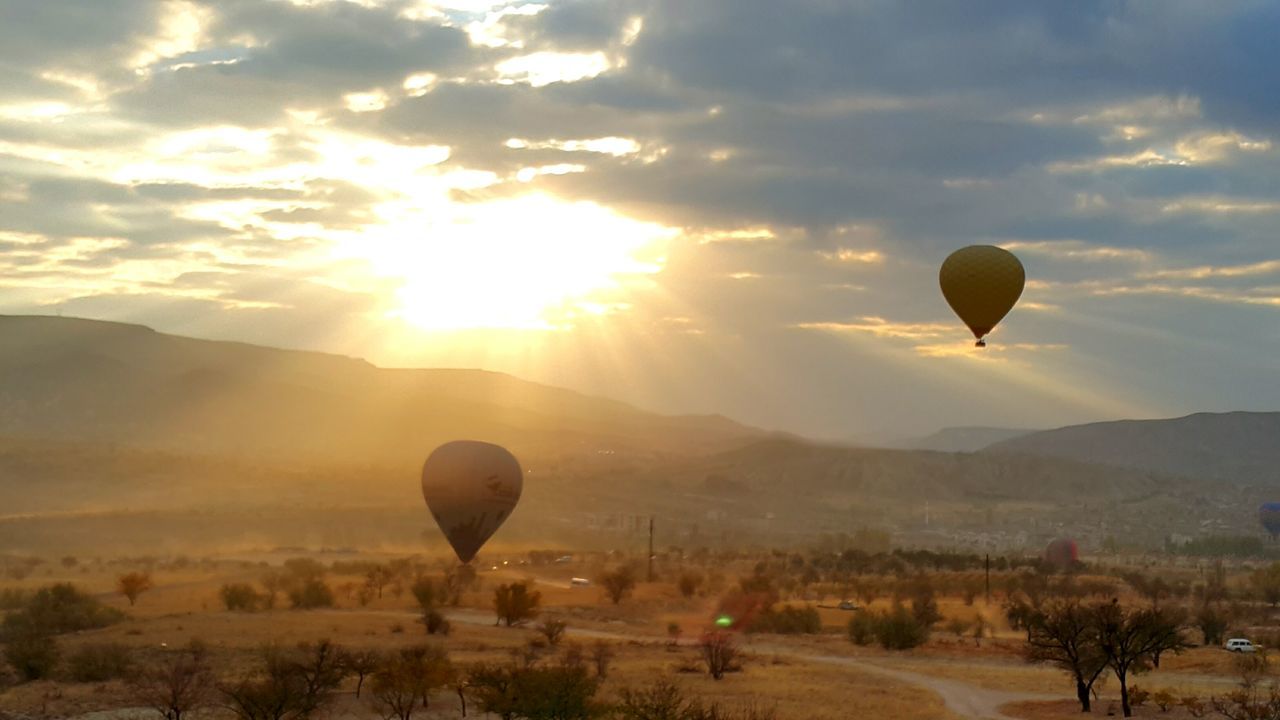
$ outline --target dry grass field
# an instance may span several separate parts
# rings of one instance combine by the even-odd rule
[[[640,583],[625,601],[613,606],[598,586],[574,587],[568,581],[577,576],[596,578],[597,569],[572,564],[522,567],[513,563],[482,568],[479,587],[463,595],[459,607],[449,609],[453,631],[445,637],[426,635],[412,593],[393,584],[362,607],[350,591],[362,578],[330,572],[325,581],[336,590],[337,606],[329,610],[230,612],[223,608],[218,591],[225,583],[257,581],[267,569],[252,559],[154,568],[154,585],[132,608],[115,590],[116,576],[132,568],[125,564],[64,567],[49,565],[21,581],[5,581],[0,588],[34,588],[60,581],[72,582],[130,616],[118,625],[59,637],[64,656],[84,644],[114,642],[134,648],[139,657],[198,639],[208,644],[220,676],[231,679],[251,670],[263,645],[287,646],[327,639],[351,649],[392,650],[422,643],[442,643],[456,664],[505,660],[539,636],[533,625],[508,629],[493,624],[492,589],[501,583],[528,579],[542,595],[542,617],[564,619],[570,629],[558,653],[568,644],[610,643],[616,655],[598,698],[609,702],[624,688],[641,687],[663,678],[675,680],[689,695],[734,706],[751,703],[775,709],[779,720],[870,718],[926,720],[981,716],[966,708],[1002,707],[1006,717],[1045,720],[1079,716],[1070,681],[1056,669],[1028,665],[1021,659],[1021,633],[1010,629],[998,605],[940,597],[939,609],[944,619],[926,646],[898,652],[851,644],[843,634],[851,613],[826,606],[819,610],[824,633],[806,636],[742,636],[741,645],[746,654],[742,669],[716,682],[703,672],[693,640],[705,629],[716,603],[712,595],[683,598],[671,581]],[[122,720],[136,703],[125,684],[38,681],[0,690],[0,708],[26,717]],[[1161,670],[1134,678],[1141,688],[1204,697],[1228,691],[1235,681],[1233,659],[1218,649],[1200,648],[1165,658]],[[368,703],[347,691],[330,714],[338,718],[377,718]],[[981,615],[990,630],[980,641],[943,630],[951,617],[972,620]],[[423,718],[460,717],[457,696],[444,690]],[[1117,702],[1118,685],[1112,680],[1099,683],[1098,715]],[[1138,716],[1183,717],[1179,708],[1165,713],[1150,705],[1138,708]],[[680,626],[681,646],[668,645],[671,624]],[[872,609],[889,606],[877,599]]]

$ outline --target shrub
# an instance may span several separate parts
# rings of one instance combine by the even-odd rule
[[[423,620],[427,633],[431,635],[447,635],[451,629],[451,625],[444,615],[437,610],[432,609],[424,612]]]
[[[554,619],[547,619],[538,625],[537,630],[545,637],[548,644],[553,647],[559,644],[563,636],[566,629],[566,622]]]
[[[1165,690],[1153,692],[1151,696],[1151,701],[1159,707],[1162,712],[1168,712],[1173,705],[1177,704],[1177,699],[1169,692]]]
[[[97,599],[68,583],[63,583],[44,587],[29,595],[20,609],[10,612],[4,619],[1,635],[8,637],[17,634],[47,634],[52,635],[104,627],[118,622],[124,618],[124,614],[118,610],[102,605]]]
[[[334,603],[334,597],[331,588],[319,578],[311,578],[304,581],[294,588],[290,590],[288,594],[293,609],[311,609],[325,607],[332,607]]]
[[[863,608],[854,613],[848,624],[848,634],[850,641],[857,645],[864,646],[875,640],[875,635],[877,620],[873,614]]]
[[[1183,708],[1194,718],[1199,718],[1204,717],[1208,710],[1208,708],[1200,698],[1195,696],[1183,696],[1180,701]]]
[[[703,661],[708,672],[715,681],[721,679],[725,673],[739,669],[736,662],[738,655],[738,647],[729,633],[721,631],[712,631],[705,634],[700,641],[700,647]]]
[[[821,619],[816,609],[808,606],[802,608],[798,607],[785,606],[778,610],[767,608],[754,619],[747,629],[750,632],[758,632],[784,634],[816,634],[821,632]]]
[[[1129,704],[1133,707],[1139,707],[1145,704],[1152,696],[1150,692],[1135,685],[1130,687],[1128,692],[1129,698]]]
[[[925,643],[929,635],[929,627],[914,614],[897,602],[891,610],[883,613],[877,618],[875,634],[883,648],[894,650],[901,650],[915,648]]]
[[[56,641],[51,635],[36,633],[28,633],[10,637],[4,647],[4,659],[22,681],[40,680],[51,676],[58,662],[59,652]]]
[[[124,679],[131,676],[134,665],[130,649],[126,646],[116,643],[86,644],[68,657],[68,673],[71,679],[77,682],[102,682],[115,679]]]
[[[234,583],[223,585],[220,591],[221,600],[228,611],[254,612],[264,601],[264,597],[258,594],[252,586],[247,583]]]
[[[679,577],[677,583],[678,588],[682,596],[686,598],[691,598],[696,594],[702,585],[704,578],[700,573],[694,572],[684,572]]]
[[[599,578],[599,583],[604,589],[607,597],[616,605],[629,595],[636,584],[635,570],[630,566],[624,566],[611,571],[603,573]]]
[[[611,644],[603,640],[598,640],[592,647],[591,659],[595,669],[597,678],[604,679],[607,677],[615,652]]]

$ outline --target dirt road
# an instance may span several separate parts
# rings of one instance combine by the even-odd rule
[[[817,654],[778,643],[756,643],[751,646],[752,651],[785,656],[804,661],[843,666],[917,686],[937,694],[943,701],[948,710],[961,717],[977,720],[1016,720],[999,712],[999,708],[1008,703],[1033,700],[1062,700],[1064,695],[1013,692],[993,690],[956,680],[944,679],[923,674],[879,666],[872,661],[848,657]],[[566,634],[572,637],[629,641],[641,640],[656,643],[667,643],[663,638],[639,638],[634,635],[570,627],[566,629]],[[472,624],[493,624],[492,616],[485,613],[459,611],[448,615],[451,621]]]

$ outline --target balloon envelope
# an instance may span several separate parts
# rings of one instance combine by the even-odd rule
[[[1050,542],[1045,551],[1045,561],[1053,567],[1064,570],[1069,569],[1077,563],[1079,558],[1077,542],[1068,538],[1059,538]]]
[[[509,451],[497,445],[475,441],[454,441],[441,446],[431,453],[424,465],[422,475],[422,489],[428,508],[462,563],[469,562],[506,519],[518,502],[522,489],[522,471],[516,459]]]
[[[1264,527],[1273,538],[1280,534],[1280,502],[1269,502],[1262,504],[1259,511],[1260,521]]]
[[[1019,299],[1025,284],[1025,271],[1021,263],[1011,252],[995,246],[979,245],[962,248],[952,253],[942,264],[939,275],[939,282],[944,297],[953,310],[970,329],[979,342],[1006,316]]]

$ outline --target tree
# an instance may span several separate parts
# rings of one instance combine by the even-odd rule
[[[699,644],[703,661],[709,673],[714,680],[721,680],[725,673],[735,668],[738,655],[738,649],[732,637],[729,633],[717,630],[706,632],[702,637]]]
[[[348,675],[353,675],[357,677],[357,684],[355,692],[356,698],[360,698],[363,685],[367,676],[373,674],[381,668],[383,663],[382,655],[377,650],[367,649],[365,650],[348,652],[343,655],[342,660],[343,665]]]
[[[1256,570],[1250,577],[1250,583],[1260,598],[1273,607],[1280,603],[1280,562],[1275,562],[1265,568]]]
[[[158,661],[144,668],[130,683],[134,696],[139,703],[155,710],[166,720],[179,720],[207,706],[211,702],[214,683],[213,676],[207,661],[207,655],[200,643],[194,643],[186,649],[170,652]]]
[[[1052,664],[1069,674],[1075,680],[1077,697],[1083,712],[1091,712],[1091,690],[1097,679],[1108,667],[1107,658],[1100,645],[1094,613],[1074,599],[1050,602],[1037,611],[1032,611],[1025,618],[1028,635],[1026,655],[1029,662]]]
[[[266,591],[264,595],[264,607],[269,610],[274,609],[276,602],[277,595],[287,589],[288,581],[285,575],[280,572],[272,570],[263,574],[260,581]]]
[[[135,572],[128,573],[117,578],[117,591],[128,599],[130,606],[134,606],[139,596],[144,592],[152,588],[153,584],[149,573]]]
[[[630,566],[624,566],[611,571],[605,572],[600,576],[599,581],[605,592],[614,605],[618,605],[634,588],[636,584],[635,570]]]
[[[462,593],[475,586],[477,582],[477,575],[475,569],[470,564],[464,565],[454,565],[445,568],[443,579],[444,594],[447,602],[450,606],[458,606],[461,602]]]
[[[1132,717],[1128,683],[1128,674],[1146,672],[1153,658],[1168,650],[1178,652],[1189,646],[1181,637],[1178,625],[1169,614],[1156,607],[1127,611],[1116,600],[1097,606],[1094,615],[1099,645],[1121,687],[1121,704],[1124,717]]]
[[[900,603],[895,603],[891,609],[878,615],[875,621],[875,635],[883,648],[891,650],[906,650],[923,645],[928,639],[931,630],[913,612],[909,611]]]
[[[373,590],[380,600],[383,596],[384,587],[391,582],[394,578],[393,572],[387,565],[375,564],[366,571],[365,576],[365,585]]]
[[[592,647],[591,659],[595,669],[596,677],[602,680],[606,678],[608,674],[610,665],[614,657],[615,652],[612,646],[609,642],[602,640],[598,640]]]
[[[1204,602],[1194,617],[1195,626],[1202,632],[1204,645],[1216,645],[1222,643],[1229,623],[1228,613],[1216,603]]]
[[[545,637],[548,644],[553,647],[557,646],[560,642],[563,636],[567,626],[565,622],[557,619],[547,619],[540,623],[536,629]]]
[[[703,583],[704,579],[703,574],[692,571],[685,571],[679,577],[677,583],[679,591],[684,598],[692,598],[699,590]]]
[[[535,616],[541,600],[541,594],[537,591],[531,591],[526,583],[522,582],[499,585],[494,592],[494,606],[497,617],[498,623],[504,623],[508,627],[523,624]]]
[[[224,707],[242,720],[301,720],[315,716],[329,703],[347,672],[341,661],[344,654],[339,647],[325,640],[315,644],[301,644],[295,651],[287,652],[270,646],[261,652],[262,666],[255,672],[234,683],[221,685],[219,689],[224,699]]]
[[[223,585],[219,592],[221,600],[228,611],[238,611],[251,612],[257,609],[258,604],[264,600],[249,583],[232,583]]]
[[[374,675],[371,689],[374,705],[386,720],[409,720],[417,708],[427,709],[432,691],[451,683],[454,675],[453,669],[446,652],[441,647],[424,645],[403,649],[390,657]]]
[[[332,590],[323,580],[317,577],[313,577],[302,581],[287,592],[293,609],[311,609],[325,607],[332,607],[334,603],[334,598]]]

